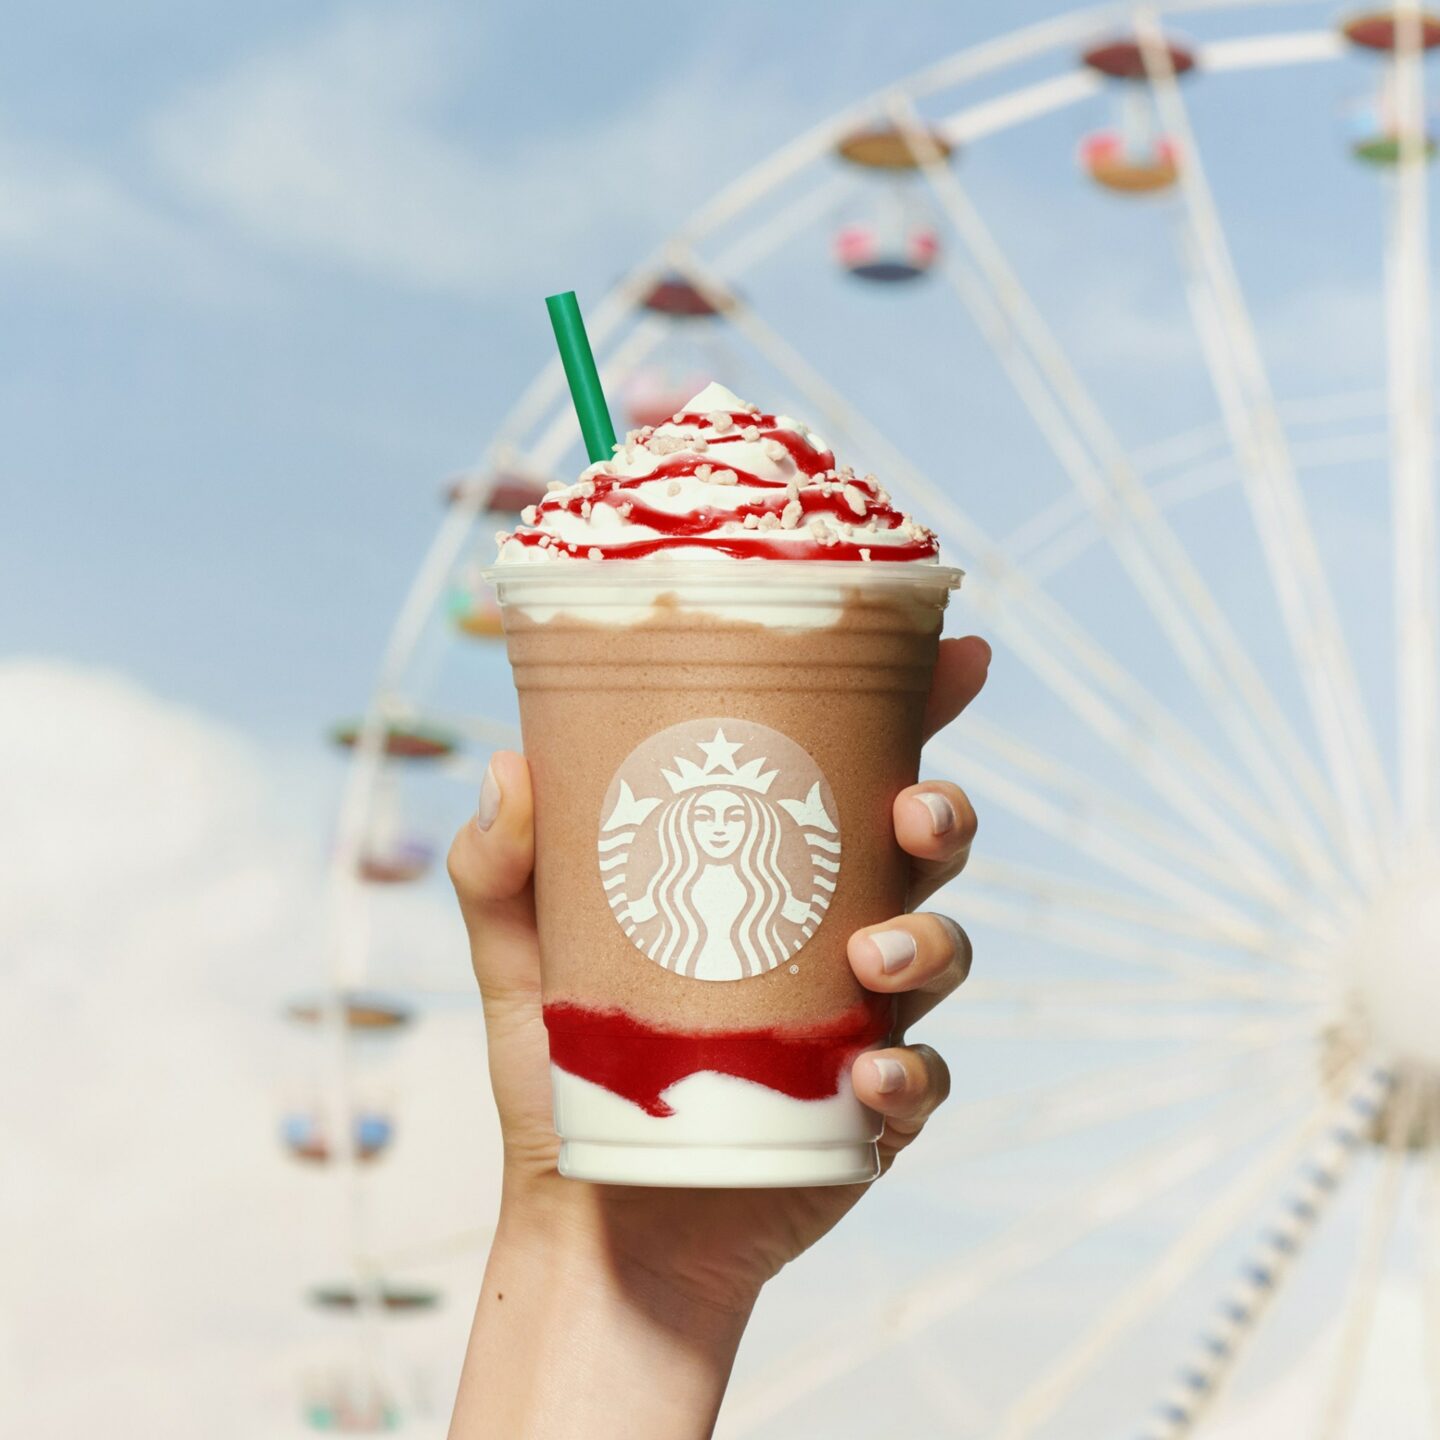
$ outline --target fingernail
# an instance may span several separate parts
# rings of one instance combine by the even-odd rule
[[[942,794],[935,792],[918,792],[916,797],[925,807],[930,814],[933,834],[939,836],[953,829],[956,823],[956,813],[949,800]]]
[[[901,930],[888,930],[871,933],[869,937],[880,953],[885,974],[894,974],[912,962],[918,953],[915,939],[908,932]]]
[[[881,1093],[892,1093],[902,1088],[906,1079],[905,1068],[899,1061],[872,1057],[871,1063],[876,1073],[876,1088]]]
[[[491,766],[487,765],[479,796],[475,820],[477,828],[483,832],[488,830],[497,817],[501,802],[501,792]]]

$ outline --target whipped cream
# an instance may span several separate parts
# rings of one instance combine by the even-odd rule
[[[889,495],[872,474],[861,476],[837,461],[823,440],[805,425],[787,416],[763,413],[719,384],[708,384],[667,423],[629,432],[612,459],[593,464],[571,485],[554,484],[540,503],[525,508],[518,528],[497,534],[500,564],[542,563],[566,559],[781,559],[937,562],[938,547],[934,533],[892,506]]]

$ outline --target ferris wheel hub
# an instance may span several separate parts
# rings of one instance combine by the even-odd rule
[[[1440,984],[1440,855],[1432,854],[1411,862],[1380,892],[1357,929],[1346,956],[1350,983],[1373,1048],[1397,1067],[1440,1083]]]

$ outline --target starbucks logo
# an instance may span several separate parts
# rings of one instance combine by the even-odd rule
[[[704,980],[737,980],[772,970],[801,950],[824,918],[839,877],[841,845],[833,795],[811,755],[776,730],[737,719],[690,721],[659,732],[636,747],[617,770],[603,803],[598,844],[600,876],[612,911],[632,943],[652,961],[676,973]]]

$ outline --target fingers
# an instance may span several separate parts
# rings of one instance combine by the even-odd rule
[[[894,1037],[902,1041],[909,1027],[965,982],[972,964],[971,942],[961,927],[948,917],[931,913],[909,914],[852,933],[846,949],[854,974],[868,990],[897,995]]]
[[[500,750],[492,756],[482,785],[476,814],[461,827],[450,847],[447,866],[468,932],[477,979],[487,999],[496,994],[539,992],[539,975],[532,880],[534,859],[533,804],[529,770],[523,755]]]
[[[894,1038],[902,1042],[909,1027],[963,983],[971,967],[972,947],[964,931],[952,920],[936,913],[906,914],[884,923],[853,932],[846,950],[854,973],[868,990],[897,994]],[[916,1136],[930,1115],[950,1095],[950,1073],[943,1059],[929,1045],[898,1045],[864,1053],[852,1065],[852,1086],[859,1101],[885,1116],[885,1125],[879,1143],[883,1169]]]
[[[925,781],[901,791],[893,805],[893,821],[897,842],[913,859],[907,904],[912,908],[965,868],[979,820],[965,792],[949,782]]]
[[[865,1052],[852,1066],[852,1086],[857,1099],[886,1118],[878,1144],[883,1169],[887,1170],[895,1155],[915,1138],[930,1116],[950,1095],[951,1075],[944,1059],[928,1045],[920,1044]]]
[[[935,673],[923,721],[923,736],[927,740],[955,718],[978,695],[985,682],[992,653],[988,642],[977,636],[941,640]]]

